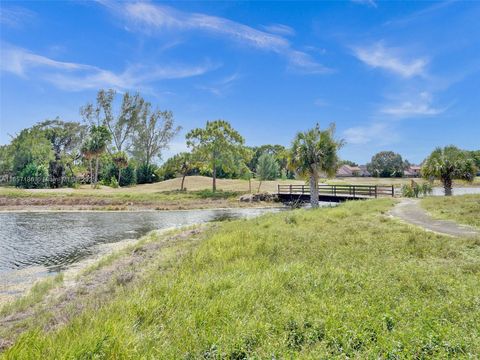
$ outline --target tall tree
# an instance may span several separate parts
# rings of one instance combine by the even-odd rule
[[[102,154],[106,151],[108,144],[111,140],[111,134],[105,125],[92,125],[90,129],[90,134],[89,138],[82,148],[84,153],[85,154],[95,160],[95,171],[93,177],[93,184],[97,184],[98,180],[99,164],[99,159]]]
[[[274,180],[278,177],[280,169],[278,163],[273,155],[268,153],[264,153],[259,157],[257,165],[257,170],[256,174],[259,181],[258,192],[260,192],[261,185],[263,181],[270,180]]]
[[[467,152],[460,149],[454,146],[448,146],[443,148],[437,147],[424,162],[421,171],[422,176],[427,179],[440,179],[444,187],[444,191],[446,196],[452,195],[453,180],[458,179],[470,181],[473,181],[477,170],[475,166],[474,161]]]
[[[178,133],[181,129],[180,125],[175,127],[173,115],[172,111],[163,111],[159,110],[151,111],[151,103],[145,103],[139,115],[139,121],[134,135],[133,150],[133,154],[137,160],[147,167],[151,165],[155,157],[161,158],[162,150],[166,149],[171,141]]]
[[[42,121],[33,127],[42,132],[46,138],[50,141],[54,152],[54,159],[49,162],[49,173],[52,180],[50,185],[54,187],[58,187],[63,185],[63,177],[66,171],[66,166],[70,171],[71,175],[73,176],[72,164],[76,161],[80,159],[80,147],[88,127],[77,122],[67,122],[57,119]]]
[[[244,143],[244,138],[226,121],[220,119],[215,121],[207,121],[205,128],[199,128],[191,130],[186,136],[187,144],[199,158],[206,162],[206,165],[212,170],[212,190],[216,192],[216,184],[217,170],[220,166],[224,171],[234,171],[238,166],[238,159],[242,157],[245,152]]]
[[[17,176],[27,165],[32,163],[38,166],[48,167],[49,162],[54,159],[54,153],[50,141],[45,137],[43,132],[35,127],[23,129],[18,135],[13,138],[11,143],[9,146],[9,151],[12,157],[11,162],[13,175]]]
[[[127,91],[123,96],[119,110],[115,112],[114,108],[116,99],[116,91],[112,89],[106,90],[102,89],[97,92],[96,104],[87,103],[80,111],[85,120],[92,125],[105,125],[111,134],[112,138],[113,152],[129,151],[132,144],[132,139],[140,119],[140,115],[145,110],[146,102],[138,93],[132,95]]]
[[[405,169],[408,165],[408,163],[404,162],[400,154],[395,153],[392,151],[383,151],[376,154],[372,157],[371,162],[367,164],[367,169],[373,176],[380,177],[402,177]]]
[[[120,187],[121,175],[122,169],[125,169],[128,165],[128,158],[125,152],[121,151],[117,152],[112,155],[112,160],[115,165],[118,169],[118,184]]]
[[[334,135],[335,131],[335,125],[331,124],[329,128],[325,130],[321,130],[318,123],[315,128],[307,131],[298,133],[293,141],[291,151],[289,163],[290,167],[300,176],[309,178],[310,186],[310,199],[312,208],[316,208],[319,206],[318,185],[318,180],[321,174],[325,174],[328,176],[334,176],[338,166],[339,159],[337,153],[340,147],[343,146],[343,141],[335,139]]]

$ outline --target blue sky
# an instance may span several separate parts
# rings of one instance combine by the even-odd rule
[[[346,140],[341,157],[365,164],[377,150],[395,150],[412,162],[420,162],[435,146],[453,144],[468,149],[480,149],[480,2],[379,2],[358,0],[345,2],[120,2],[102,0],[94,2],[77,1],[65,2],[1,2],[0,65],[0,144],[8,143],[9,135],[44,119],[59,117],[65,120],[80,121],[79,107],[94,100],[98,88],[114,88],[120,91],[138,91],[156,106],[173,111],[177,122],[184,129],[163,157],[185,149],[184,135],[190,128],[203,126],[206,120],[227,119],[245,137],[248,145],[278,143],[288,146],[297,131],[310,128],[318,122],[323,127],[335,121],[338,136]]]

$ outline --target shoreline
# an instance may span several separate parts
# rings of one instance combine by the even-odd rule
[[[212,207],[196,207],[186,208],[182,206],[177,208],[163,209],[157,209],[145,207],[146,208],[122,209],[114,209],[110,210],[106,209],[85,209],[77,208],[53,209],[47,209],[43,208],[37,209],[31,207],[22,209],[0,209],[0,214],[5,213],[91,213],[128,213],[151,212],[178,212],[182,211],[187,212],[191,211],[214,210],[226,210],[249,209],[268,209],[275,208],[282,209],[286,207],[281,205],[281,203],[270,203],[273,205],[266,205],[269,203],[262,202],[258,206],[252,205],[256,203],[245,203],[245,206]]]

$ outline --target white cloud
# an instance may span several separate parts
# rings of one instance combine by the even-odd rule
[[[409,100],[404,100],[397,104],[393,104],[383,107],[380,111],[385,114],[400,118],[437,115],[444,112],[448,108],[437,108],[432,106],[433,99],[431,94],[427,92],[423,92],[414,98]]]
[[[280,24],[271,24],[269,25],[264,25],[263,28],[264,29],[268,32],[276,34],[288,36],[292,36],[295,35],[295,30],[292,28],[286,25]]]
[[[13,27],[19,27],[27,22],[31,21],[36,15],[35,13],[27,9],[20,7],[14,6],[16,7],[5,7],[3,4],[0,8],[0,24],[3,25]]]
[[[427,60],[423,58],[419,58],[408,60],[402,59],[399,49],[385,47],[381,41],[372,46],[364,47],[358,47],[354,48],[354,55],[360,60],[366,64],[374,68],[379,68],[387,70],[406,78],[410,78],[416,76],[424,76],[426,71]]]
[[[183,78],[201,75],[219,66],[209,63],[193,66],[176,64],[168,66],[160,66],[130,65],[123,71],[118,73],[94,66],[77,63],[57,61],[44,56],[33,53],[28,50],[2,43],[1,49],[0,70],[12,73],[25,78],[38,77],[45,81],[49,82],[62,89],[74,91],[94,88],[109,87],[120,89],[135,89],[159,80]]]
[[[225,18],[198,13],[189,13],[180,11],[168,6],[146,2],[126,3],[121,4],[106,2],[101,2],[124,18],[132,24],[132,28],[136,27],[148,33],[164,30],[175,30],[202,31],[226,37],[233,41],[266,51],[274,52],[285,57],[291,66],[304,72],[317,74],[330,72],[330,69],[315,61],[311,55],[301,51],[295,50],[287,39],[279,35],[255,29],[251,27]],[[288,27],[277,25],[277,33],[281,26],[284,34]]]
[[[374,142],[379,145],[384,145],[389,144],[398,140],[398,136],[396,132],[392,131],[391,127],[387,124],[383,123],[374,123],[369,125],[352,127],[347,129],[343,132],[343,136],[347,144],[361,145]]]

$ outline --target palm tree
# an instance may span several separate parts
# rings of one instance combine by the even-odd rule
[[[316,208],[319,206],[318,185],[318,180],[321,174],[325,174],[328,176],[333,176],[337,170],[339,159],[336,152],[343,146],[343,141],[334,139],[335,125],[331,124],[329,128],[322,131],[317,123],[316,127],[305,132],[299,132],[293,141],[289,159],[289,166],[295,173],[304,178],[309,177],[310,187],[310,200],[312,208]]]
[[[421,171],[423,177],[430,180],[437,179],[441,180],[445,191],[445,196],[449,196],[452,195],[452,187],[454,179],[473,181],[476,171],[474,160],[468,156],[468,153],[452,145],[443,148],[437,147],[424,162]]]
[[[92,160],[94,155],[92,152],[92,147],[91,140],[87,139],[83,144],[81,148],[81,152],[85,159],[88,160],[89,164],[89,169],[90,183],[93,187],[93,175]]]
[[[118,152],[112,155],[112,160],[115,165],[118,169],[118,184],[120,187],[121,173],[122,169],[126,168],[128,165],[128,158],[125,152],[121,151]]]

